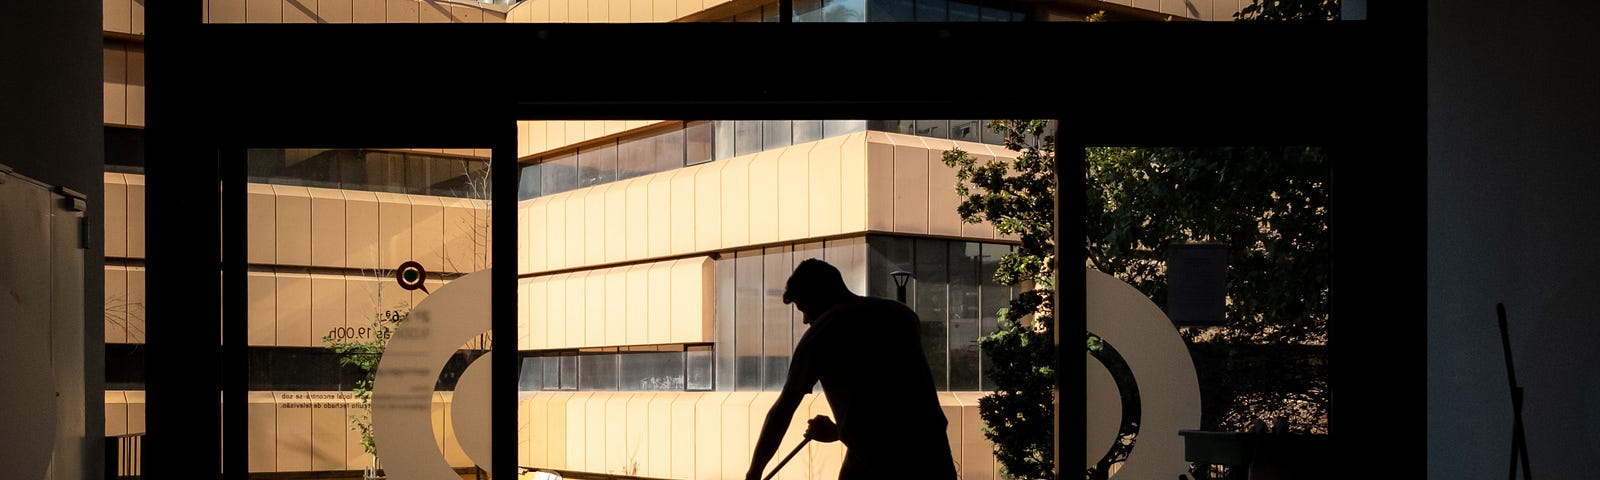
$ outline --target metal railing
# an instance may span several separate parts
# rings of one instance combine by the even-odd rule
[[[141,433],[106,436],[105,441],[105,479],[110,480],[133,480],[142,479],[143,450],[142,445],[145,434]]]

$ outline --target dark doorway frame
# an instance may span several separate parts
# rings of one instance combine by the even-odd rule
[[[515,120],[679,118],[1053,118],[1062,119],[1060,162],[1081,162],[1081,147],[1096,145],[1308,144],[1329,146],[1335,158],[1334,314],[1340,324],[1331,334],[1332,429],[1337,446],[1370,449],[1373,438],[1424,437],[1425,365],[1419,356],[1425,329],[1422,317],[1396,311],[1421,311],[1425,281],[1422,258],[1425,124],[1423,18],[1421,5],[1373,5],[1368,20],[1319,24],[1215,23],[796,24],[210,25],[201,23],[201,1],[147,5],[148,230],[164,237],[148,242],[149,324],[147,471],[154,476],[245,478],[241,411],[242,374],[237,329],[202,312],[220,312],[223,319],[243,319],[239,235],[244,213],[235,196],[244,181],[235,164],[243,149],[279,147],[443,146],[493,148],[495,225],[515,225]],[[507,268],[495,275],[495,329],[515,329],[515,271]],[[1084,450],[1082,414],[1058,415],[1057,457],[1071,460]],[[493,429],[496,471],[515,471],[515,423],[499,421]],[[1082,356],[1061,354],[1062,398],[1083,398]],[[1423,441],[1386,445],[1384,457],[1418,460],[1398,469],[1422,474]],[[1058,238],[1082,238],[1080,209],[1060,208]],[[1060,283],[1060,312],[1083,306],[1081,279]],[[516,412],[515,382],[494,386],[493,412]],[[515,228],[496,228],[495,257],[515,259]],[[1058,331],[1082,331],[1082,317],[1063,316]],[[496,362],[496,378],[515,378],[515,362]],[[515,358],[512,342],[499,342],[500,358]],[[1059,198],[1072,199],[1077,181],[1065,181]],[[1082,411],[1081,402],[1057,402],[1060,412]],[[1030,72],[1021,82],[1004,69]],[[886,82],[910,74],[923,81]],[[950,65],[995,66],[963,70]],[[1394,352],[1376,360],[1368,352]],[[1068,249],[1059,258],[1082,258]]]

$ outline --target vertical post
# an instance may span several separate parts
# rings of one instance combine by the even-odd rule
[[[1054,336],[1057,349],[1055,455],[1053,463],[1057,478],[1077,477],[1085,467],[1080,463],[1086,450],[1085,343],[1086,338],[1084,252],[1081,246],[1085,234],[1083,201],[1087,168],[1083,139],[1063,136],[1066,119],[1058,121],[1056,162],[1056,206],[1054,213],[1055,239],[1055,265],[1051,266],[1056,275]]]
[[[519,366],[517,347],[517,300],[518,248],[517,199],[519,173],[517,166],[517,125],[513,110],[508,104],[499,113],[489,131],[494,132],[491,159],[491,202],[489,211],[492,261],[491,286],[491,328],[496,340],[491,342],[492,376],[490,389],[491,401],[491,472],[501,478],[517,478],[519,448],[517,435],[518,413],[517,383]]]

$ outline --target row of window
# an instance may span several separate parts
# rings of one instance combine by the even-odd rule
[[[794,22],[984,22],[1003,21],[1018,22],[1026,20],[1028,10],[1025,5],[1007,1],[903,0],[796,0],[794,4]],[[730,17],[725,21],[760,23],[775,23],[779,21],[777,4],[766,4]]]
[[[305,186],[352,190],[482,199],[491,198],[487,159],[432,154],[417,152],[358,149],[250,149],[247,153],[248,182],[256,183]]]
[[[548,156],[520,169],[519,199],[525,199],[608,183],[711,161],[730,158],[865,130],[881,131],[937,138],[996,144],[1003,144],[1003,137],[989,130],[984,120],[732,120],[728,121],[689,121],[680,127],[606,142]]]
[[[615,391],[705,391],[713,389],[713,356],[712,345],[670,345],[631,347],[614,347],[573,350],[526,352],[522,353],[519,386],[520,391],[563,390]]]
[[[252,346],[247,348],[249,370],[247,388],[252,391],[340,391],[353,389],[362,374],[355,365],[341,365],[339,354],[323,347],[284,347]],[[145,386],[145,363],[146,349],[144,344],[107,343],[105,347],[106,376],[105,383],[107,390],[143,390]],[[472,361],[485,354],[488,350],[458,350],[446,363],[435,386],[435,391],[453,391],[458,380]]]

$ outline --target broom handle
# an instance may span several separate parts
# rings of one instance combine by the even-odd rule
[[[781,468],[801,450],[811,439],[809,438],[804,438],[802,442],[793,449],[763,480],[771,480]]]

